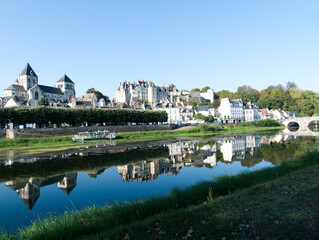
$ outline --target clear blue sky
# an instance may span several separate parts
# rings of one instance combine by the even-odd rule
[[[148,80],[158,85],[173,83],[180,89],[201,88],[208,85],[216,91],[224,89],[236,91],[237,87],[245,84],[260,90],[271,85],[284,84],[288,81],[295,81],[300,88],[318,91],[319,87],[319,0],[250,0],[206,0],[127,0],[97,1],[62,0],[48,1],[0,0],[0,96],[4,95],[3,90],[15,81],[28,61],[38,75],[40,84],[52,86],[65,73],[75,82],[77,95],[81,95],[89,88],[94,87],[112,98],[121,81]]]

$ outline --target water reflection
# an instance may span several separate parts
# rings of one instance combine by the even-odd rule
[[[48,185],[55,184],[60,189],[67,195],[74,189],[77,184],[77,173],[68,173],[68,174],[53,176],[49,178],[43,179],[37,179],[31,178],[26,180],[18,181],[8,181],[4,184],[17,193],[27,208],[31,210],[40,196],[40,188]]]
[[[209,180],[213,176],[219,176],[236,173],[248,169],[257,169],[261,167],[280,163],[290,159],[294,159],[312,149],[318,149],[316,138],[310,137],[297,137],[280,133],[272,136],[242,135],[235,136],[217,137],[206,139],[181,140],[172,142],[150,143],[140,143],[136,145],[99,145],[39,156],[25,157],[13,151],[7,152],[6,158],[0,160],[0,186],[0,212],[7,211],[7,215],[0,217],[0,225],[5,225],[10,211],[2,206],[10,204],[8,192],[2,187],[15,191],[28,210],[34,212],[37,205],[42,205],[36,210],[36,214],[58,211],[69,201],[73,201],[77,208],[81,208],[81,204],[87,205],[88,201],[95,203],[102,203],[106,200],[101,196],[107,196],[110,201],[128,201],[133,197],[139,199],[151,192],[167,193],[169,189],[177,184],[183,185],[192,184],[198,181]],[[20,213],[15,212],[16,216],[34,218],[20,209]],[[61,189],[64,193],[64,199],[59,194]],[[43,207],[43,201],[50,202]],[[39,204],[40,195],[44,200]],[[137,187],[136,183],[144,183]],[[124,195],[131,192],[132,196]],[[57,200],[52,201],[52,195]]]

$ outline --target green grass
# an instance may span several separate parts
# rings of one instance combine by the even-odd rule
[[[219,178],[214,182],[203,182],[193,186],[185,188],[173,188],[167,196],[156,196],[135,202],[123,204],[116,204],[99,208],[93,206],[81,211],[71,211],[67,212],[61,216],[52,216],[46,219],[36,221],[30,226],[22,229],[17,233],[16,238],[21,239],[75,239],[106,231],[112,232],[116,235],[116,230],[129,225],[156,216],[160,214],[164,215],[172,211],[194,211],[192,206],[202,204],[208,200],[224,197],[233,193],[240,194],[240,191],[269,181],[278,179],[291,173],[307,167],[316,165],[318,170],[319,156],[316,150],[315,152],[310,152],[305,156],[301,157],[297,160],[286,162],[276,167],[264,169],[248,173],[244,173],[234,176],[227,176]],[[3,239],[9,239],[8,235],[3,235]],[[221,223],[217,221],[214,225],[220,225]],[[171,228],[178,229],[178,225]],[[264,209],[265,212],[269,212],[269,209]],[[260,206],[263,202],[257,202]],[[224,215],[220,213],[221,219]],[[178,215],[174,217],[178,220]],[[143,224],[138,226],[143,228]],[[195,215],[193,219],[197,219]],[[179,220],[184,221],[184,219]]]
[[[159,214],[141,221],[138,221],[88,237],[82,238],[91,240],[102,239],[199,239],[319,239],[319,215],[318,211],[319,205],[318,199],[319,189],[319,165],[318,165],[299,171],[291,173],[285,177],[236,192],[227,196],[213,199],[209,198],[205,203],[183,209],[173,210],[166,213]]]
[[[260,127],[250,126],[242,127],[238,126],[221,129],[209,130],[202,129],[199,127],[194,127],[190,129],[186,130],[157,131],[133,132],[125,133],[121,133],[117,134],[116,142],[127,142],[145,140],[155,140],[175,138],[182,137],[196,137],[207,136],[225,133],[244,133],[261,131],[270,130],[275,130],[283,128],[281,127]],[[83,144],[72,140],[70,136],[64,136],[62,137],[56,137],[34,138],[12,139],[0,139],[0,152],[12,150],[16,150],[41,149],[46,151],[50,148],[56,150],[75,147],[79,147]],[[94,141],[85,142],[88,143],[95,144],[104,141],[102,140],[98,140]]]

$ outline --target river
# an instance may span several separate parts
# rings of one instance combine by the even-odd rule
[[[186,187],[205,180],[212,181],[220,176],[236,174],[241,172],[254,171],[266,167],[271,167],[286,161],[294,159],[312,149],[317,149],[318,145],[315,137],[304,137],[289,136],[279,132],[265,132],[251,135],[217,136],[208,138],[155,141],[116,145],[110,142],[101,145],[86,147],[59,152],[36,155],[32,155],[21,152],[10,151],[0,156],[0,227],[5,228],[9,232],[14,232],[18,227],[30,225],[33,220],[55,214],[59,215],[68,210],[73,209],[79,210],[91,205],[100,206],[113,203],[138,200],[149,196],[166,194],[174,187]]]

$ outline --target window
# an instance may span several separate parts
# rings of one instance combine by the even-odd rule
[[[38,100],[39,99],[39,95],[37,91],[35,93],[35,99]]]

